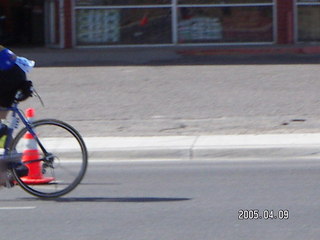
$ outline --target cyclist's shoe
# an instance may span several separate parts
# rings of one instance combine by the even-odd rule
[[[16,173],[18,177],[23,177],[28,175],[29,171],[28,167],[21,162],[22,154],[18,153],[11,153],[7,155],[1,155],[0,158],[0,186],[3,186],[9,188],[14,186],[14,180],[15,180],[11,169],[15,169],[15,173]]]
[[[12,163],[8,163],[7,166],[8,169],[15,169],[15,171],[18,177],[23,177],[28,175],[29,173],[29,169],[26,165],[21,162],[10,162]]]
[[[14,167],[18,177],[23,177],[28,175],[29,171],[28,167],[25,164],[21,163],[16,163]]]

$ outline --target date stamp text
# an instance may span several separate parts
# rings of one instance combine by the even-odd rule
[[[266,209],[262,211],[257,209],[240,209],[238,212],[238,220],[288,220],[289,218],[289,210],[285,209],[275,210]]]

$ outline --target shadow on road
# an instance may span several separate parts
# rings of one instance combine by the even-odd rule
[[[109,202],[117,202],[134,203],[155,202],[166,202],[185,201],[192,200],[192,198],[175,198],[155,197],[73,197],[67,198],[69,197],[64,197],[62,198],[47,200],[48,201],[52,201],[65,203],[68,202],[100,202],[104,203]],[[34,198],[20,198],[20,200],[27,201],[42,201],[42,199]]]

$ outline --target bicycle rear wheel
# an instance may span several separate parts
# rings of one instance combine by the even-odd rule
[[[87,167],[88,155],[84,141],[78,132],[71,126],[61,121],[53,119],[47,119],[34,122],[32,127],[43,148],[39,144],[24,127],[17,135],[12,142],[11,151],[17,152],[23,154],[22,160],[29,169],[29,175],[26,177],[19,177],[19,175],[13,168],[12,170],[17,182],[26,191],[31,194],[41,198],[56,198],[66,194],[73,190],[80,183],[86,172]]]

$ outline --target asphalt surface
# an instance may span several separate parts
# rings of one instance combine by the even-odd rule
[[[66,239],[106,239],[110,240],[121,239],[185,239],[189,240],[200,239],[206,240],[221,239],[227,240],[242,239],[318,239],[320,235],[318,224],[319,214],[319,161],[307,160],[287,161],[266,158],[263,162],[250,161],[246,162],[183,161],[173,162],[116,162],[92,163],[82,185],[69,195],[54,201],[42,201],[32,197],[18,188],[1,190],[0,211],[1,216],[0,223],[1,235],[3,239],[47,240]],[[259,219],[241,219],[241,210],[259,210]],[[280,210],[288,210],[288,218],[280,219]],[[262,217],[266,210],[275,217]]]

